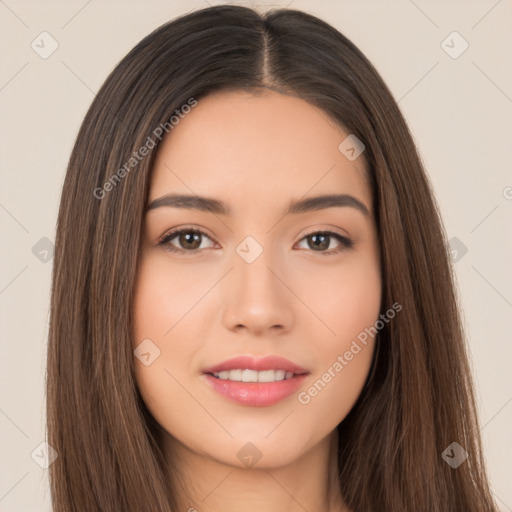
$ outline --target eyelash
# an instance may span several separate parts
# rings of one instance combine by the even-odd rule
[[[194,228],[181,228],[166,234],[162,237],[158,243],[159,246],[165,246],[164,248],[169,251],[175,253],[179,253],[187,255],[187,256],[196,254],[204,249],[185,250],[171,246],[170,241],[180,234],[187,233],[199,234],[208,238],[213,241],[210,236],[200,229]],[[320,230],[307,233],[300,241],[313,235],[320,235],[318,234],[326,235],[333,237],[339,241],[340,245],[337,249],[328,251],[316,251],[310,250],[310,252],[317,252],[323,255],[333,255],[351,249],[355,243],[348,238],[331,231],[324,231]]]

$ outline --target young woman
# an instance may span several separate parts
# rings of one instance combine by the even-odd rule
[[[112,71],[87,113],[69,161],[58,218],[47,369],[48,443],[59,453],[49,470],[54,511],[214,511],[219,510],[495,512],[482,457],[474,398],[445,235],[433,195],[408,128],[390,92],[369,61],[342,34],[324,22],[303,12],[281,9],[261,15],[245,7],[217,6],[191,13],[162,26],[141,41]]]

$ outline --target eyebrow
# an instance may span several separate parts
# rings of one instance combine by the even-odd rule
[[[172,194],[168,194],[152,201],[146,208],[146,212],[163,207],[168,207],[189,209],[229,216],[231,212],[230,208],[223,202],[215,199],[194,195]],[[351,207],[357,209],[366,216],[370,218],[370,213],[367,207],[358,199],[348,194],[332,194],[306,198],[290,202],[287,210],[284,215],[293,214],[297,214],[325,209],[333,207]]]

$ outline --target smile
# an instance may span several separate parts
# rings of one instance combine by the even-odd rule
[[[292,372],[280,369],[276,370],[270,370],[258,371],[247,369],[235,369],[227,371],[221,371],[213,374],[213,376],[221,380],[226,380],[238,382],[273,382],[291,379],[295,374]]]
[[[242,355],[203,369],[203,377],[208,385],[216,392],[231,401],[246,406],[261,407],[274,405],[288,397],[300,388],[309,371],[287,359],[274,355],[257,358],[249,355]]]

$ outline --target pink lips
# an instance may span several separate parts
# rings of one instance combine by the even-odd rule
[[[246,406],[270,406],[289,396],[300,387],[309,372],[288,360],[277,356],[269,356],[257,359],[250,356],[239,356],[203,370],[207,382],[215,391],[229,399]],[[273,382],[241,382],[219,379],[212,375],[221,371],[235,370],[233,369],[246,369],[258,371],[271,370],[284,370],[295,374],[292,378]]]
[[[238,369],[248,369],[258,371],[270,370],[272,369],[276,370],[280,369],[296,373],[307,373],[307,371],[288,360],[277,356],[268,356],[257,359],[251,356],[240,356],[225,361],[221,363],[203,370],[203,373],[219,373],[217,372]]]

